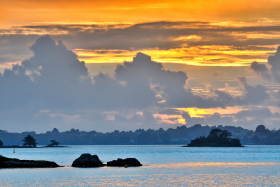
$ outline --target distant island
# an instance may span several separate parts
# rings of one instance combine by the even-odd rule
[[[185,147],[245,147],[243,146],[242,146],[240,140],[235,138],[229,138],[233,135],[231,133],[226,130],[216,129],[212,129],[207,137],[203,136],[201,136],[193,140],[191,140],[191,143],[186,146],[182,146]]]
[[[35,138],[33,136],[29,135],[27,135],[22,141],[25,143],[21,146],[22,145],[4,145],[1,139],[0,142],[0,148],[36,148],[53,147],[57,148],[60,147],[69,147],[67,146],[59,146],[60,143],[55,140],[51,140],[51,143],[49,145],[41,147],[37,147],[37,143]]]
[[[61,145],[188,145],[194,139],[201,136],[207,137],[211,130],[216,129],[226,130],[232,134],[232,138],[236,138],[240,140],[243,145],[280,145],[280,129],[275,129],[269,130],[263,125],[258,125],[255,130],[251,130],[233,126],[224,126],[220,125],[216,126],[212,126],[198,124],[188,127],[184,125],[173,128],[163,129],[164,128],[156,129],[139,129],[132,131],[120,131],[116,130],[109,132],[85,131],[81,131],[78,129],[72,129],[61,132],[55,127],[52,131],[48,131],[44,133],[37,133],[34,131],[27,131],[19,133],[4,131],[6,130],[0,130],[0,148],[15,148],[9,146],[20,145],[27,143],[22,141],[29,135],[33,137],[39,145],[43,145],[47,146],[52,144],[51,148],[57,148]],[[36,148],[34,145],[34,141],[32,138],[28,138],[28,145],[25,145],[26,148]],[[52,139],[60,143],[59,145],[53,144]]]
[[[45,147],[56,147],[54,148],[63,147],[69,147],[67,146],[59,146],[60,143],[54,140],[51,140],[51,144],[50,144],[46,146],[42,146]]]

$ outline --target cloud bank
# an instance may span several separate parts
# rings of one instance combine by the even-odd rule
[[[123,61],[121,57],[129,58],[137,52],[142,51],[148,52],[155,58],[167,61],[177,62],[181,60],[186,63],[195,64],[237,65],[239,66],[248,65],[253,61],[257,59],[266,59],[269,54],[273,51],[280,41],[279,32],[279,26],[274,26],[278,22],[272,22],[271,25],[259,20],[253,21],[232,23],[232,26],[224,25],[220,23],[202,22],[188,22],[164,21],[129,24],[96,24],[69,24],[29,25],[18,27],[14,27],[7,29],[0,29],[0,67],[11,67],[11,63],[18,63],[22,60],[27,58],[30,54],[25,45],[31,45],[36,38],[40,37],[42,33],[51,35],[56,39],[63,39],[64,43],[71,49],[76,51],[80,59],[100,62],[106,60],[117,59],[119,63]],[[200,56],[204,56],[203,60],[199,60]],[[85,53],[90,54],[94,56],[86,55]],[[160,49],[161,54],[157,53]],[[108,58],[104,58],[105,54]]]
[[[1,90],[0,97],[1,122],[4,127],[21,131],[34,129],[46,130],[55,127],[61,128],[80,127],[87,130],[96,129],[106,131],[122,128],[128,129],[139,128],[154,128],[159,127],[158,119],[153,114],[169,108],[215,108],[219,107],[253,105],[261,104],[268,97],[265,87],[258,85],[249,85],[245,77],[239,77],[240,86],[243,87],[243,94],[236,96],[221,90],[210,88],[208,94],[204,95],[197,94],[187,85],[188,77],[184,71],[171,71],[165,68],[162,63],[153,61],[150,56],[142,53],[137,53],[132,62],[125,62],[116,67],[114,77],[102,73],[91,78],[84,62],[78,60],[77,55],[67,48],[60,39],[57,44],[49,35],[38,38],[30,49],[35,55],[19,64],[13,65],[12,69],[6,69],[0,77]],[[227,120],[229,119],[215,115],[210,119],[214,123],[216,118]],[[196,121],[186,114],[183,114],[184,119]],[[203,122],[206,119],[197,119]]]

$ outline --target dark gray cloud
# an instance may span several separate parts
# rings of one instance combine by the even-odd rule
[[[255,108],[257,109],[249,110],[243,110],[235,114],[235,117],[238,119],[242,119],[247,117],[254,118],[268,118],[273,117],[273,115],[271,111],[267,108]]]
[[[259,104],[263,102],[263,101],[269,97],[270,96],[266,93],[266,89],[264,86],[258,85],[254,86],[250,85],[247,83],[247,79],[244,77],[238,77],[238,79],[243,87],[244,87],[245,91],[245,93],[242,98],[240,105],[242,105],[242,102],[244,105],[251,104]]]
[[[280,46],[278,46],[277,50],[275,53],[275,54],[269,56],[268,59],[268,65],[260,64],[256,62],[253,62],[251,65],[251,69],[252,69],[262,77],[267,80],[272,80],[278,83],[280,83]],[[278,92],[275,94],[273,94],[274,98],[274,102],[278,103],[278,108],[280,105],[279,106],[280,91],[278,87]],[[273,90],[271,91],[275,93],[275,90]]]
[[[270,96],[266,93],[266,89],[264,86],[258,85],[253,86],[248,84],[246,77],[238,77],[240,84],[243,88],[243,94],[239,96],[235,96],[230,94],[226,92],[215,89],[210,88],[210,93],[214,93],[216,96],[208,96],[204,97],[197,95],[193,93],[191,88],[185,89],[179,85],[176,89],[173,89],[174,93],[171,92],[166,98],[168,106],[179,107],[183,107],[181,108],[187,107],[210,108],[214,108],[219,107],[224,108],[228,106],[238,106],[253,105],[260,104]],[[178,89],[180,91],[174,91]],[[164,92],[167,93],[169,92]]]
[[[158,114],[162,114],[175,115],[180,115],[181,113],[181,112],[175,109],[164,109],[166,110],[159,111]]]
[[[268,68],[265,64],[261,64],[257,62],[252,62],[251,67],[251,69],[255,71],[255,72],[259,74],[264,78],[270,80],[272,76],[273,80],[279,83],[280,81],[280,46],[278,46],[277,50],[274,55],[270,55],[268,58]]]
[[[195,124],[205,124],[205,118],[201,117],[191,117],[188,112],[183,112],[182,116],[185,120],[187,125],[189,126],[193,126]]]
[[[266,65],[265,64],[261,64],[255,61],[253,62],[252,63],[250,67],[251,69],[263,77],[264,79],[271,80],[271,77],[268,69]]]
[[[270,70],[274,78],[277,82],[280,82],[280,47],[279,45],[275,54],[268,57],[268,63],[271,67]]]

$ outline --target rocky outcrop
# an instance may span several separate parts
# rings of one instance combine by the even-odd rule
[[[133,167],[138,166],[142,166],[142,164],[135,158],[128,158],[124,159],[118,158],[119,159],[107,162],[107,166],[115,166],[124,167],[126,166],[128,167],[135,166]]]
[[[84,168],[97,167],[101,167],[106,165],[102,163],[99,159],[97,155],[91,155],[88,153],[84,153],[86,154],[83,154],[72,163],[72,167],[80,167]]]
[[[9,158],[2,156],[0,156],[0,168],[50,168],[61,167],[54,162],[41,160],[21,160],[13,158]]]

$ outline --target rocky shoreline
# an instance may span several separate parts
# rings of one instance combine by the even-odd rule
[[[119,158],[116,160],[110,161],[105,164],[102,163],[97,155],[92,155],[88,153],[85,153],[81,155],[81,156],[74,160],[71,166],[73,167],[80,168],[88,168],[105,167],[103,166],[112,167],[110,166],[117,167],[138,167],[143,165],[135,158],[129,158],[123,159]],[[54,162],[50,161],[40,160],[22,160],[14,158],[8,158],[0,155],[0,169],[7,168],[53,168],[62,167],[64,166],[60,166]]]
[[[40,160],[22,160],[14,158],[9,158],[2,156],[0,156],[0,168],[50,168],[63,167],[61,166],[60,166],[54,162],[50,161]]]

